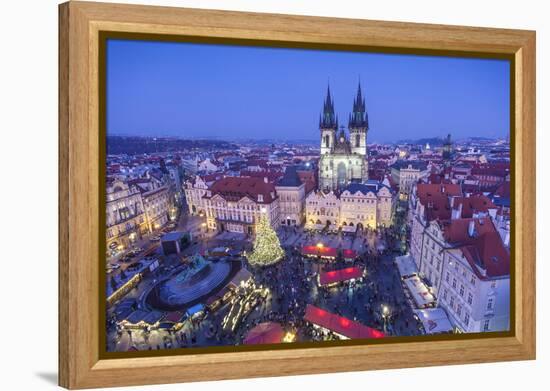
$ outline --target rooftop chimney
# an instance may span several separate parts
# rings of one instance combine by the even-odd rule
[[[457,207],[458,208],[452,208],[451,217],[451,219],[455,220],[456,219],[460,219],[462,216],[462,212],[463,204],[461,203],[459,203]]]
[[[471,238],[472,237],[475,235],[475,220],[473,219],[471,219],[469,223],[468,230],[468,234]]]

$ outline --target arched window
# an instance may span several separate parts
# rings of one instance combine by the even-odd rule
[[[355,138],[355,147],[360,147],[360,136],[358,133]]]
[[[325,147],[327,147],[328,149],[329,145],[329,135],[325,135]]]

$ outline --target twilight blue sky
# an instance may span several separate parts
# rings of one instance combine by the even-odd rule
[[[240,138],[313,139],[319,138],[318,121],[329,80],[340,122],[346,125],[360,77],[370,122],[369,142],[385,142],[408,138],[439,137],[451,133],[454,139],[470,136],[505,137],[509,130],[509,62],[502,60],[466,59],[424,56],[360,53],[310,50],[116,40],[109,40],[107,46],[107,134],[124,135],[171,136],[202,138],[236,139]]]

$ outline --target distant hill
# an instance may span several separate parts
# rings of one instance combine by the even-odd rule
[[[115,155],[120,154],[125,154],[132,155],[148,153],[173,152],[195,149],[235,149],[235,144],[226,141],[216,140],[195,140],[172,138],[157,138],[147,137],[125,136],[107,136],[107,154]]]
[[[430,144],[430,146],[439,146],[443,145],[445,139],[441,138],[433,137],[431,138],[424,138],[413,140],[415,139],[410,139],[400,140],[395,143],[400,144],[406,144],[419,145],[423,145]]]

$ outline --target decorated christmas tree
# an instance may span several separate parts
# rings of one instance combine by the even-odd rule
[[[280,244],[278,236],[269,223],[266,215],[263,213],[256,227],[256,235],[253,247],[253,252],[248,256],[248,260],[251,265],[264,266],[276,263],[283,258],[285,254]]]

